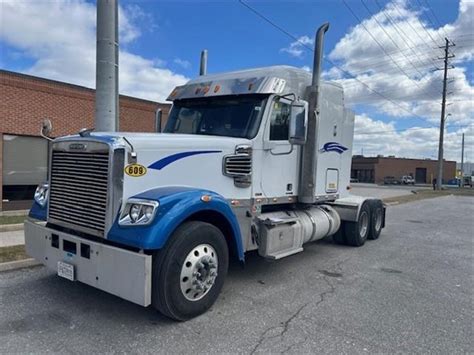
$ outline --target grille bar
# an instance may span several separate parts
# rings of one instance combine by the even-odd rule
[[[106,225],[108,190],[109,162],[109,148],[104,145],[104,150],[89,152],[85,151],[73,152],[52,149],[51,174],[48,219],[53,223],[71,228],[75,228],[99,236],[104,236]]]

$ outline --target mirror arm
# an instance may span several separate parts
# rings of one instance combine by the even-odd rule
[[[52,141],[55,140],[43,134],[43,131],[44,130],[40,129],[40,136],[49,141]]]
[[[297,101],[297,97],[295,93],[290,93],[286,94],[278,97],[281,98],[285,98],[285,99],[289,97],[289,96],[293,96],[293,102]]]

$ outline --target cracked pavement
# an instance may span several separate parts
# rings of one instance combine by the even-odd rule
[[[473,268],[473,198],[450,196],[388,207],[387,226],[379,240],[367,242],[364,247],[356,248],[334,245],[330,239],[307,245],[304,252],[278,261],[266,261],[253,254],[248,255],[246,268],[242,270],[237,263],[232,264],[224,289],[218,301],[208,313],[185,323],[178,323],[168,320],[151,309],[145,309],[84,285],[61,279],[43,267],[0,273],[0,353],[28,352],[81,353],[129,352],[136,353],[290,353],[294,354],[309,353],[467,353],[473,350]]]

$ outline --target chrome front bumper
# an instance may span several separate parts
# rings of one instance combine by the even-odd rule
[[[151,276],[152,256],[138,253],[107,245],[90,241],[70,234],[57,231],[27,219],[25,223],[25,238],[26,250],[29,255],[53,270],[57,271],[58,260],[74,266],[76,280],[140,305],[147,306],[151,304]]]

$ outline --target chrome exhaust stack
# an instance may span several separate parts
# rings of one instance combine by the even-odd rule
[[[315,38],[315,50],[313,66],[312,83],[307,89],[308,103],[308,115],[307,138],[306,144],[302,148],[303,148],[300,172],[300,185],[298,199],[299,203],[312,204],[316,202],[315,190],[316,184],[316,174],[317,158],[318,142],[316,141],[319,117],[319,104],[320,80],[322,67],[324,36],[329,28],[329,23],[325,23],[317,30]]]
[[[208,52],[205,48],[201,53],[200,68],[200,70],[199,75],[202,76],[207,74],[207,64]]]

